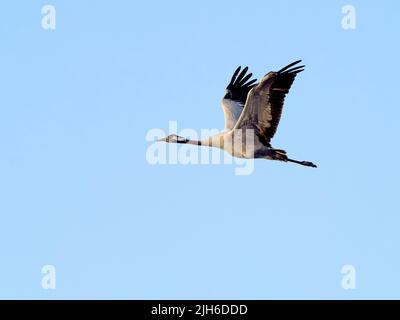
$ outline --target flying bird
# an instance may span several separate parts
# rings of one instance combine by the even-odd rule
[[[300,161],[289,158],[285,150],[273,148],[270,141],[275,135],[281,116],[285,98],[297,75],[304,70],[305,65],[298,65],[302,60],[298,60],[275,72],[269,72],[257,83],[256,79],[251,80],[252,73],[247,74],[248,66],[243,69],[239,66],[235,71],[227,87],[221,103],[224,112],[225,124],[225,130],[202,141],[192,140],[173,134],[158,140],[169,143],[190,144],[200,146],[216,147],[224,150],[236,157],[249,159],[257,158],[290,162],[310,167],[317,167],[314,163],[307,161]]]

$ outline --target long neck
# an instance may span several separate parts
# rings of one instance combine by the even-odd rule
[[[196,140],[187,140],[186,144],[188,144],[200,146],[202,145],[202,141]]]
[[[223,133],[220,133],[200,141],[198,140],[192,140],[183,138],[173,141],[169,141],[173,143],[184,144],[189,144],[198,146],[202,146],[215,147],[223,149],[224,147],[224,137],[226,134],[226,132],[221,132]]]
[[[170,143],[184,144],[188,144],[200,146],[202,145],[202,141],[194,140],[185,139],[185,140],[170,141]]]
[[[226,137],[227,132],[224,132],[217,134],[208,138],[204,140],[202,140],[200,145],[204,146],[213,147],[224,149],[225,135]]]

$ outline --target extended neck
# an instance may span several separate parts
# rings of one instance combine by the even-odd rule
[[[172,140],[166,141],[170,143],[185,144],[197,145],[198,146],[202,145],[202,141],[195,140],[191,140],[186,138],[178,137],[178,139],[174,140]]]
[[[224,147],[224,137],[227,133],[221,133],[216,135],[215,135],[200,141],[198,140],[191,140],[183,137],[177,136],[170,136],[166,138],[164,138],[158,141],[164,141],[170,143],[185,144],[189,144],[198,146],[202,146],[215,147],[223,149]]]
[[[180,142],[182,143],[194,145],[200,146],[202,145],[202,141],[194,140],[188,140],[185,142]]]

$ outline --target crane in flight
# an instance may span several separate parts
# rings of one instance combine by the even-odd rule
[[[190,144],[200,146],[216,147],[225,150],[233,156],[248,159],[257,158],[290,162],[310,167],[317,167],[314,163],[307,161],[300,161],[289,158],[285,150],[272,148],[271,141],[275,134],[280,120],[285,98],[289,91],[298,73],[304,71],[304,65],[298,65],[302,60],[298,60],[275,72],[269,72],[257,83],[256,79],[251,80],[252,73],[247,74],[248,66],[241,70],[240,66],[235,70],[221,103],[224,112],[225,124],[225,131],[200,141],[192,140],[173,134],[158,140],[169,143]]]

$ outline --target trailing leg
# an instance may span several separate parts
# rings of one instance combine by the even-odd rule
[[[317,168],[317,165],[313,164],[312,162],[306,161],[300,161],[288,158],[287,157],[287,161],[290,162],[291,162],[305,166]]]

